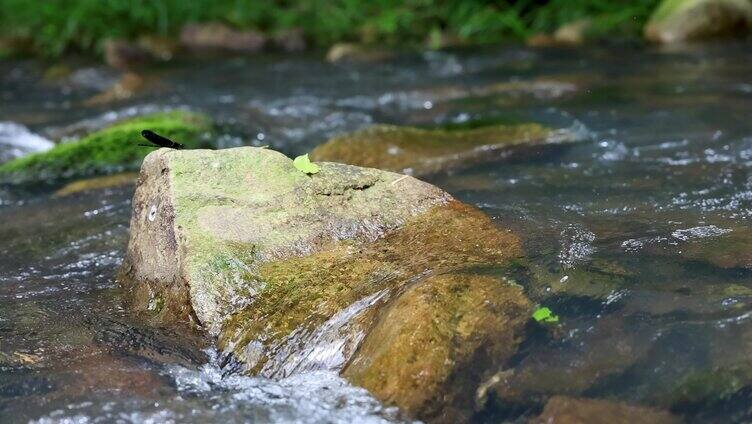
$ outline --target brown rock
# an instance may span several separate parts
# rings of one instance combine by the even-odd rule
[[[187,49],[199,51],[212,51],[238,53],[257,53],[263,50],[267,42],[266,36],[256,31],[250,30],[237,30],[218,22],[201,24],[189,24],[184,26],[180,35],[180,42]]]
[[[544,33],[536,33],[531,36],[526,40],[526,44],[531,47],[548,47],[555,46],[557,43],[555,39],[552,35]]]
[[[671,43],[706,39],[724,36],[742,36],[749,33],[752,28],[752,1],[746,0],[664,0],[659,6],[651,17],[644,30],[646,39],[659,43]]]
[[[85,105],[89,106],[109,103],[115,101],[125,100],[130,98],[145,87],[146,83],[143,77],[136,73],[132,72],[125,72],[118,81],[109,88],[90,98],[84,101]]]
[[[104,58],[107,65],[116,69],[125,70],[144,65],[154,60],[150,52],[137,44],[121,39],[109,39],[104,42]]]
[[[637,335],[623,329],[623,317],[614,316],[601,319],[593,330],[579,339],[579,344],[586,347],[581,350],[553,349],[541,349],[534,351],[513,368],[498,373],[489,380],[486,392],[497,400],[499,404],[509,405],[532,406],[554,395],[580,396],[602,379],[623,372],[644,356],[649,346],[639,340]],[[480,398],[478,402],[483,403],[485,399]]]
[[[331,63],[342,62],[352,62],[369,63],[385,61],[393,57],[394,53],[387,50],[361,44],[351,43],[337,43],[330,47],[326,55],[326,60]]]
[[[559,44],[572,45],[577,45],[582,44],[585,40],[587,31],[591,28],[592,23],[589,19],[584,19],[565,24],[556,30],[553,36],[554,41]]]
[[[630,405],[625,403],[595,399],[573,398],[561,396],[554,396],[549,400],[540,416],[531,420],[529,424],[637,424],[679,424],[681,420],[668,412],[646,407]]]
[[[582,139],[580,134],[567,130],[553,130],[537,124],[521,124],[517,125],[490,125],[477,128],[463,129],[429,129],[388,125],[377,125],[348,134],[337,136],[318,146],[310,153],[313,160],[326,160],[399,172],[419,176],[460,169],[473,164],[492,161],[517,156],[532,155],[559,145],[573,143]]]
[[[272,44],[277,49],[286,52],[298,52],[306,50],[307,46],[305,35],[302,29],[298,28],[288,29],[275,35],[272,39]]]

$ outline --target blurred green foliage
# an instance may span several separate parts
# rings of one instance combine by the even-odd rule
[[[176,35],[183,24],[191,22],[221,21],[240,28],[253,28],[272,34],[291,28],[302,28],[307,37],[316,45],[325,46],[338,41],[357,41],[387,43],[421,43],[444,34],[475,44],[495,42],[512,39],[522,39],[536,32],[549,32],[566,23],[583,18],[592,19],[594,35],[611,35],[622,36],[634,34],[640,29],[659,0],[518,0],[502,1],[480,0],[169,0],[0,0],[0,32],[4,35],[14,35],[29,38],[39,52],[55,57],[69,50],[89,52],[98,49],[105,38],[112,37],[135,38],[142,34]]]

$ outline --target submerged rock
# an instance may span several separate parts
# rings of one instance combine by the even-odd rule
[[[221,348],[249,373],[281,378],[299,372],[323,369],[337,371],[382,399],[422,418],[462,419],[469,410],[475,383],[513,355],[532,307],[520,288],[506,279],[522,252],[518,237],[498,227],[480,211],[456,201],[440,189],[410,177],[389,172],[333,163],[319,163],[320,172],[309,176],[297,170],[290,159],[272,150],[247,147],[223,150],[157,151],[145,158],[134,199],[130,241],[121,276],[130,307],[157,324],[193,320],[217,338]]]
[[[165,329],[143,328],[124,322],[107,319],[101,319],[96,322],[86,322],[87,327],[93,332],[93,341],[112,354],[146,360],[150,362],[168,365],[180,364],[186,366],[198,366],[204,364],[208,359],[203,350],[206,346],[206,341],[197,336],[189,337],[181,332],[176,332]]]
[[[311,153],[312,159],[333,161],[400,172],[418,176],[464,168],[474,164],[521,156],[532,156],[562,145],[582,140],[583,135],[571,130],[553,130],[537,124],[522,124],[518,125],[495,125],[466,129],[428,129],[387,125],[378,125],[348,134],[337,136],[318,146]]]
[[[748,362],[693,372],[689,374],[676,384],[672,391],[659,401],[675,408],[692,409],[708,408],[732,400],[735,395],[743,390],[749,391],[752,384],[752,367]]]
[[[542,297],[560,294],[570,296],[578,296],[605,300],[610,295],[634,280],[635,275],[616,262],[599,259],[567,268],[559,266],[543,266],[533,263],[528,264],[528,268],[532,275],[530,292]]]
[[[677,424],[683,421],[668,412],[642,406],[630,405],[625,403],[599,399],[572,398],[563,396],[554,396],[547,402],[541,415],[529,422],[533,424],[546,424],[550,423],[565,424],[578,424],[583,423],[600,424],[631,424],[635,423],[650,424]]]
[[[727,225],[719,226],[712,225],[689,228],[695,232],[690,234],[698,238],[683,240],[681,256],[690,260],[706,262],[720,268],[739,268],[752,269],[752,230],[747,226],[723,224]],[[676,231],[671,235],[675,238],[683,236],[688,230],[683,233]]]
[[[611,244],[615,244],[614,248],[631,253],[640,252],[661,257],[677,258],[689,262],[704,263],[722,269],[752,269],[752,230],[748,227],[732,220],[719,217],[708,217],[691,210],[669,212],[637,211],[628,219],[620,218],[618,227],[613,218],[594,220],[593,225],[599,239]]]
[[[607,316],[597,322],[593,327],[583,334],[574,336],[570,346],[556,345],[534,351],[522,359],[516,367],[497,373],[485,385],[485,393],[499,405],[513,405],[526,408],[531,407],[554,395],[582,396],[603,380],[622,373],[631,367],[645,355],[649,347],[639,336],[624,327],[623,317]],[[482,404],[486,399],[478,399]]]
[[[211,130],[210,122],[205,116],[183,111],[173,111],[139,117],[119,122],[109,127],[91,134],[77,141],[59,144],[47,151],[28,155],[0,165],[0,181],[6,182],[21,183],[111,173],[137,169],[143,158],[151,149],[138,145],[144,142],[140,135],[141,130],[149,129],[183,143],[188,147],[198,147],[203,145],[202,136]]]
[[[705,39],[722,36],[746,35],[752,27],[752,1],[746,0],[663,0],[651,17],[645,28],[645,37],[650,41],[662,43],[669,43]]]

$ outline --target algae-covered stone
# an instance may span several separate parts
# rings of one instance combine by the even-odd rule
[[[605,299],[617,290],[627,286],[629,282],[633,281],[635,276],[616,262],[599,259],[590,261],[586,264],[581,264],[565,269],[546,267],[531,262],[527,267],[532,274],[530,291],[541,297],[561,294],[571,296],[582,296],[597,299]]]
[[[748,0],[663,0],[651,17],[645,28],[645,35],[648,40],[663,43],[669,43],[704,39],[721,36],[740,35],[746,34],[752,27],[752,1]]]
[[[154,114],[123,121],[89,135],[75,142],[59,144],[47,151],[28,155],[0,165],[0,181],[21,183],[63,178],[120,172],[137,168],[150,149],[139,145],[145,142],[141,137],[140,132],[145,129],[149,129],[182,143],[189,147],[198,147],[205,144],[201,138],[212,129],[210,122],[205,116],[188,112],[174,111]]]
[[[696,371],[685,376],[661,402],[677,408],[700,407],[713,405],[727,400],[742,390],[748,390],[752,385],[752,367],[748,362],[706,370]]]
[[[529,312],[529,305],[520,288],[507,284],[497,278],[469,273],[454,272],[432,276],[411,287],[392,304],[366,338],[359,351],[344,373],[352,382],[367,388],[379,398],[409,411],[421,411],[422,418],[442,417],[442,421],[455,422],[463,417],[463,411],[471,411],[472,391],[484,373],[509,359],[515,352],[519,342],[517,333],[526,320]],[[444,399],[453,399],[456,409],[448,410],[444,404]],[[458,367],[463,371],[457,372],[456,366],[468,364],[473,366]]]
[[[677,424],[683,421],[680,418],[668,412],[653,408],[600,399],[573,398],[562,396],[554,396],[547,402],[541,415],[530,421],[531,424],[546,424],[550,423],[565,424],[578,424],[582,423],[599,424],[632,424],[636,423],[649,424]]]
[[[310,156],[315,160],[327,160],[406,173],[417,176],[458,169],[477,163],[492,161],[512,156],[533,155],[557,145],[574,142],[582,139],[582,135],[568,130],[553,130],[538,124],[522,124],[518,125],[493,125],[467,129],[428,129],[387,125],[378,125],[348,134],[335,137],[314,149]]]
[[[273,150],[247,147],[217,151],[199,150],[183,151],[161,149],[145,158],[134,199],[130,241],[121,277],[131,308],[158,324],[193,319],[218,339],[219,347],[242,363],[247,372],[278,378],[307,370],[324,369],[339,371],[385,400],[423,418],[450,410],[464,411],[480,377],[513,355],[531,308],[521,289],[506,279],[522,253],[518,237],[498,227],[480,211],[456,201],[444,191],[414,178],[389,172],[334,163],[318,163],[321,171],[310,176],[296,169],[290,159]]]

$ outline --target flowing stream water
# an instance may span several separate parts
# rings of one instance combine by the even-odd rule
[[[598,397],[669,407],[691,422],[740,422],[752,420],[752,173],[752,59],[749,44],[724,44],[669,50],[627,46],[540,50],[519,47],[407,54],[381,64],[327,64],[317,54],[190,60],[143,71],[146,88],[129,99],[100,104],[85,101],[116,81],[119,73],[92,63],[74,62],[67,77],[49,78],[49,64],[32,61],[0,61],[0,162],[47,146],[50,140],[73,138],[118,119],[162,109],[183,108],[209,113],[224,130],[216,146],[267,145],[291,156],[307,152],[333,135],[380,123],[431,125],[476,120],[531,121],[588,131],[588,140],[565,151],[532,160],[487,164],[427,179],[520,233],[537,272],[525,284],[532,297],[561,316],[556,336],[533,330],[509,366],[530,371],[535,379],[518,383],[535,393]],[[190,342],[132,322],[121,306],[115,274],[127,243],[132,187],[106,189],[62,197],[51,196],[55,184],[37,188],[0,187],[0,422],[358,422],[400,421],[405,418],[330,372],[306,371],[281,380],[221,375],[214,350],[193,348]],[[477,415],[476,421],[523,421],[542,406],[535,404]],[[692,376],[721,395],[675,401],[679,384]],[[701,379],[725,374],[736,374],[732,390]]]

